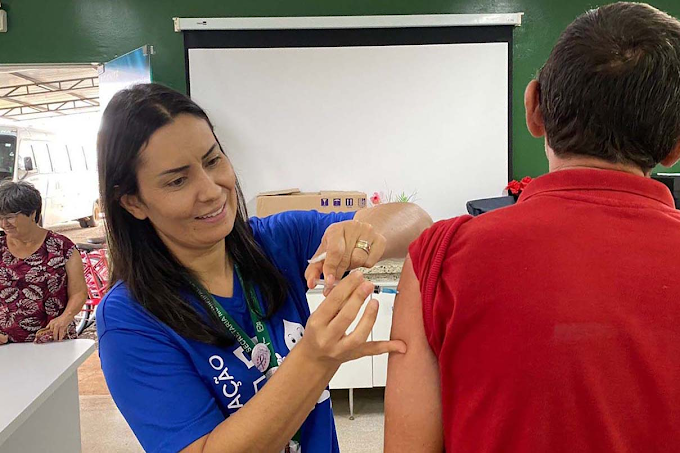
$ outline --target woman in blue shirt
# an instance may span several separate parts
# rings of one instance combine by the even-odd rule
[[[341,363],[361,356],[406,351],[403,342],[366,342],[377,314],[377,301],[370,302],[355,331],[344,334],[374,287],[357,272],[332,286],[349,269],[372,266],[381,258],[405,256],[408,244],[432,222],[416,205],[398,203],[348,213],[289,212],[261,219],[248,217],[238,181],[204,111],[186,96],[156,84],[141,85],[117,93],[104,111],[98,142],[101,199],[105,206],[114,285],[98,309],[97,322],[102,367],[113,398],[145,450],[157,452],[337,452],[338,446],[327,385]],[[325,302],[310,316],[305,293],[323,273],[327,284]],[[307,260],[326,252],[326,260],[307,266]]]

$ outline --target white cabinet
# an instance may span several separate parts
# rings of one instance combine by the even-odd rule
[[[341,366],[332,379],[329,384],[331,389],[366,388],[372,387],[372,362],[371,357],[364,357],[346,363]],[[307,299],[310,307],[310,312],[314,312],[323,301],[324,297],[322,293],[312,289],[307,295]],[[352,323],[347,331],[348,334],[355,329],[357,324],[365,309],[368,299],[364,303],[356,320]]]
[[[386,341],[390,339],[390,336],[395,295],[394,294],[380,293],[373,296],[380,302],[378,315],[372,331],[372,341]],[[373,373],[372,379],[373,383],[373,387],[385,387],[386,383],[387,373],[388,354],[381,355],[372,357]]]
[[[385,387],[386,381],[388,354],[373,357],[365,357],[348,362],[341,366],[330,382],[330,389],[346,389],[380,387]],[[376,341],[389,340],[395,294],[379,293],[371,296],[379,301],[379,309],[377,318],[368,341]],[[307,298],[311,312],[315,311],[324,299],[321,289],[314,289],[307,293]],[[356,320],[350,326],[348,333],[354,330],[366,306],[367,298]],[[380,284],[380,288],[396,289],[397,282],[390,282],[389,286]]]

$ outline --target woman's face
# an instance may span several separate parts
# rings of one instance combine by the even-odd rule
[[[27,216],[21,213],[16,214],[10,213],[5,214],[0,214],[0,226],[8,236],[17,235],[23,235],[30,231],[36,224],[34,220],[35,216],[35,213]]]
[[[236,179],[232,166],[220,148],[207,121],[192,115],[184,114],[176,117],[172,122],[156,131],[151,137],[146,147],[141,150],[137,174],[139,192],[137,196],[123,196],[120,203],[137,219],[149,219],[164,243],[173,251],[192,249],[204,249],[214,246],[226,237],[232,230],[237,210]]]

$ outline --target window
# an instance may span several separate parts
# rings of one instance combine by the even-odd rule
[[[58,173],[71,172],[71,166],[68,153],[67,152],[66,146],[62,144],[50,143],[48,146],[50,157],[54,171],[54,172]]]
[[[87,171],[87,165],[85,160],[85,156],[83,147],[79,145],[68,145],[67,147],[70,160],[73,171]]]
[[[59,144],[51,143],[47,145],[52,165],[54,172],[60,173],[67,172],[71,172],[71,165],[65,144]]]
[[[96,149],[88,146],[89,147],[83,147],[86,160],[87,169],[90,170],[96,170],[97,168],[97,162]]]
[[[37,170],[41,173],[50,173],[53,171],[51,162],[46,142],[45,143],[36,142],[32,144],[33,151],[35,158],[35,163],[37,166]]]
[[[16,137],[8,135],[0,135],[0,177],[4,178],[11,177],[14,172],[14,167],[16,148]]]

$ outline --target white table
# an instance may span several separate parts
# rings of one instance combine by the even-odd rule
[[[69,453],[81,451],[80,422],[77,369],[95,350],[94,340],[71,340],[62,342],[38,345],[32,343],[0,345],[0,453],[32,452]]]

